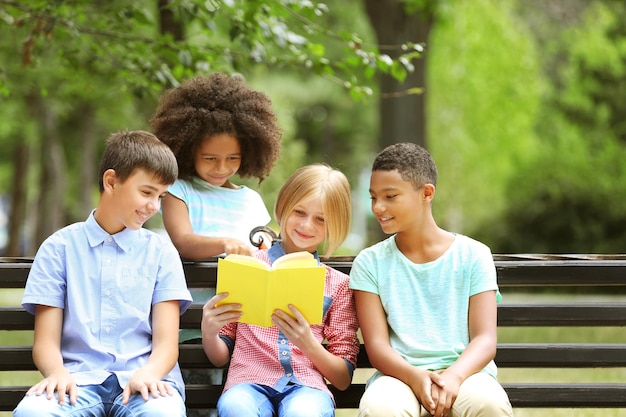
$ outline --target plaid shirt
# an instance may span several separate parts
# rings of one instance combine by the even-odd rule
[[[233,348],[224,391],[239,383],[251,383],[269,386],[281,392],[290,384],[304,385],[325,391],[332,395],[323,376],[315,367],[313,363],[274,326],[267,328],[241,323],[231,323],[221,329],[220,334]],[[321,344],[326,339],[328,351],[344,359],[349,370],[355,369],[360,344],[356,334],[358,327],[352,291],[349,287],[349,276],[326,266],[324,298],[324,314],[322,324],[311,326],[313,334]],[[283,254],[280,245],[276,244],[269,250],[258,251],[256,256],[268,263]]]

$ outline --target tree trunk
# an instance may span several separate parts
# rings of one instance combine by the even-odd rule
[[[28,174],[29,146],[23,137],[16,144],[13,155],[13,177],[10,204],[8,239],[5,255],[15,257],[24,256],[23,228],[26,216],[26,204],[27,198],[26,185]]]
[[[65,194],[64,155],[58,132],[57,117],[39,96],[37,108],[38,119],[42,138],[41,145],[39,187],[39,197],[37,202],[36,227],[33,242],[37,248],[51,234],[65,225],[63,215],[63,198]]]
[[[379,146],[378,151],[392,144],[402,142],[412,142],[427,148],[426,125],[426,53],[421,58],[414,62],[415,70],[407,75],[406,79],[401,83],[389,75],[382,74],[379,81],[381,94],[379,102],[380,126],[378,142]],[[364,0],[366,11],[373,28],[376,34],[380,52],[387,54],[394,59],[402,55],[401,45],[410,42],[414,43],[427,44],[429,34],[432,24],[432,18],[422,16],[417,13],[410,15],[406,13],[404,2],[397,0]],[[388,237],[383,233],[378,224],[369,224],[368,229],[368,245]],[[423,88],[423,94],[406,94],[406,91],[413,88]],[[370,222],[375,223],[371,218]]]
[[[76,221],[83,221],[88,215],[94,207],[93,194],[94,189],[98,187],[97,175],[99,167],[96,146],[98,139],[97,134],[94,128],[96,126],[95,117],[95,111],[93,107],[90,103],[84,102],[81,107],[82,108],[81,127],[81,152],[80,157],[81,161],[80,168],[81,176],[79,185],[80,201],[80,208],[78,213],[79,219],[72,219]]]
[[[415,71],[408,74],[404,82],[399,82],[389,75],[381,75],[380,80],[381,99],[379,104],[380,108],[380,116],[379,149],[383,148],[394,143],[403,142],[412,142],[427,147],[425,107],[426,93],[418,94],[404,94],[410,88],[425,88],[426,72],[426,60],[425,55],[415,62]],[[376,34],[380,50],[393,58],[400,56],[403,51],[399,48],[403,44],[409,42],[426,44],[432,24],[432,18],[426,18],[417,13],[408,15],[405,10],[405,3],[398,0],[364,0],[368,17]]]
[[[174,13],[167,7],[171,0],[158,0],[159,18],[160,25],[159,30],[162,35],[167,33],[172,34],[174,40],[178,41],[184,39],[184,27],[180,21],[176,20]]]

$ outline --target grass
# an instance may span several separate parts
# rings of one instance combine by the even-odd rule
[[[568,327],[558,328],[498,328],[499,341],[503,343],[520,342],[528,343],[539,342],[561,342],[620,343],[624,341],[623,328],[587,327],[574,328]],[[626,382],[626,368],[592,369],[522,369],[500,368],[499,373],[499,380],[504,383],[509,382],[567,382],[576,381],[605,382]],[[626,417],[626,409],[515,409],[515,417],[594,417],[598,415],[605,417]],[[32,384],[40,379],[38,372],[0,372],[0,384]],[[0,345],[27,345],[32,343],[32,331],[0,331]],[[561,301],[626,301],[626,296],[564,296],[559,296]],[[19,305],[23,290],[1,290],[0,295],[0,305]],[[541,302],[537,295],[521,294],[506,294],[504,302]],[[369,376],[371,371],[358,369],[355,375],[355,382],[365,381]],[[357,417],[357,410],[338,410],[337,417]],[[11,417],[11,412],[0,412],[0,417]]]

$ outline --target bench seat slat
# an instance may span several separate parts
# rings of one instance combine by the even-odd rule
[[[554,408],[626,408],[626,384],[603,384],[599,383],[591,384],[552,384],[529,383],[525,384],[502,384],[507,392],[513,407]]]
[[[34,326],[34,316],[27,312],[21,307],[0,307],[0,330],[33,330]]]
[[[9,288],[13,289],[20,288],[24,288],[26,281],[26,279],[30,269],[31,263],[26,263],[22,262],[16,263],[2,262],[0,257],[0,277],[1,281],[0,288]]]
[[[613,260],[600,261],[596,260],[566,261],[495,261],[498,278],[498,283],[500,287],[591,286],[624,286],[625,276],[624,267],[626,260]],[[204,261],[202,262],[183,262],[189,287],[201,287],[214,288],[216,283],[216,261]],[[325,264],[349,275],[351,262],[345,261],[340,262],[326,261]]]
[[[626,367],[626,344],[585,344],[563,343],[556,344],[530,343],[499,343],[497,349],[495,361],[499,368],[610,368]]]
[[[624,286],[625,276],[624,267],[626,259],[606,259],[532,260],[498,260],[498,255],[494,255],[499,285],[504,287],[519,286]],[[2,281],[1,288],[23,288],[33,258],[21,258],[17,259],[0,257],[0,276]],[[184,261],[183,264],[189,286],[214,288],[216,281],[216,267],[217,263],[215,259],[210,259],[205,261]],[[346,257],[341,261],[322,259],[327,265],[349,274],[352,257]]]
[[[566,303],[561,304],[503,304],[498,307],[498,326],[626,326],[626,304],[620,303],[605,303],[601,304],[589,303]],[[0,330],[33,330],[34,318],[20,307],[0,307]],[[199,328],[202,315],[202,305],[194,303],[181,318],[181,328],[193,329]]]
[[[534,383],[532,384],[503,384],[514,407],[578,408],[582,407],[593,408],[599,408],[624,407],[626,403],[626,384],[540,384]],[[187,385],[187,403],[194,408],[213,408],[220,392],[220,387],[208,385]],[[331,390],[336,396],[337,408],[358,408],[358,404],[365,388],[365,384],[353,384],[345,391],[339,391],[330,386]]]
[[[557,408],[624,408],[626,403],[626,384],[543,384],[534,383],[530,384],[503,384],[514,407]],[[187,384],[186,389],[186,403],[188,407],[193,409],[214,408],[221,391],[221,386],[198,384]],[[0,411],[11,411],[20,400],[29,387],[23,386],[17,387],[0,387]],[[358,408],[358,403],[365,388],[364,384],[353,384],[348,390],[340,392],[337,396],[337,408]],[[339,392],[331,387],[334,393]]]
[[[625,261],[553,261],[539,262],[535,261],[515,262],[501,262],[495,261],[498,278],[499,287],[520,287],[573,286],[591,286],[595,287],[602,286],[624,286],[625,274],[624,267]]]
[[[503,304],[498,306],[498,326],[626,326],[626,303],[580,303],[551,303],[523,304],[519,303]]]
[[[595,368],[626,367],[626,344],[537,344],[499,344],[496,355],[496,364],[501,368]],[[1,346],[0,351],[0,371],[7,371],[36,370],[32,360],[32,348],[28,346]],[[180,348],[179,363],[182,368],[214,368],[207,358],[200,344],[181,344]],[[357,368],[367,368],[371,367],[364,348],[362,347],[357,360]]]
[[[12,411],[18,403],[24,396],[29,387],[25,386],[0,386],[0,411]]]
[[[522,304],[503,304],[498,307],[498,326],[626,326],[626,303],[606,303],[602,304],[588,303],[564,303],[559,305],[551,304],[538,304],[534,305]],[[198,304],[191,307],[181,318],[181,328],[198,328],[202,315],[202,306]]]

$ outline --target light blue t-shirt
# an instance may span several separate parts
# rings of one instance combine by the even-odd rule
[[[100,384],[112,373],[116,374],[121,387],[125,386],[134,372],[145,365],[152,350],[152,334],[151,311],[154,304],[171,300],[179,300],[181,314],[192,304],[179,254],[168,240],[147,229],[127,229],[111,236],[99,226],[92,212],[86,221],[70,225],[56,232],[44,241],[36,254],[26,284],[21,306],[34,315],[36,304],[63,308],[63,322],[61,348],[64,364],[78,385]],[[178,363],[164,379],[173,384],[184,397],[184,385]]]
[[[195,234],[211,237],[227,237],[234,238],[246,243],[250,243],[249,234],[254,227],[267,225],[271,218],[259,193],[245,186],[241,186],[237,189],[233,189],[215,186],[194,176],[192,180],[178,180],[168,189],[169,193],[183,201],[187,206],[192,229]]]
[[[466,236],[456,234],[453,243],[444,254],[434,261],[422,264],[413,263],[396,247],[395,235],[360,252],[353,262],[350,275],[350,288],[378,294],[387,317],[391,345],[407,362],[422,369],[437,370],[448,368],[456,361],[469,343],[468,313],[470,297],[481,292],[495,290],[499,296],[496,271],[491,252],[487,246]],[[484,370],[495,377],[497,368],[492,360]],[[372,380],[381,374],[376,373]]]

